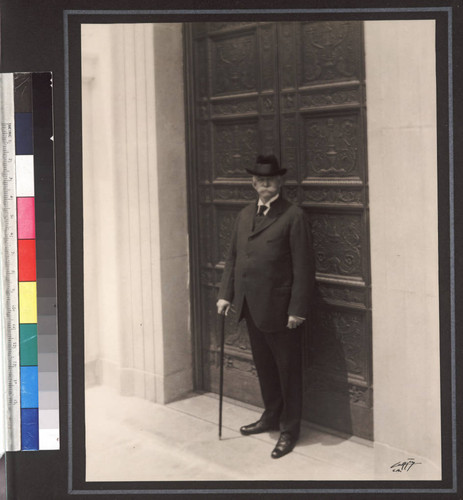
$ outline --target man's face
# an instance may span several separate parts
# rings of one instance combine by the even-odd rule
[[[282,184],[282,176],[253,176],[252,180],[252,184],[254,188],[258,193],[259,197],[262,201],[266,202],[276,195],[279,191]]]

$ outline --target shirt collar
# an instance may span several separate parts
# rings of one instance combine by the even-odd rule
[[[276,195],[267,202],[265,203],[260,199],[259,198],[257,206],[259,207],[263,205],[270,207],[271,203],[273,203],[279,197],[280,193],[277,193]]]

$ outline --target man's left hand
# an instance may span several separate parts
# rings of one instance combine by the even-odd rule
[[[287,328],[292,329],[296,328],[302,324],[305,320],[305,318],[302,318],[297,316],[289,315],[288,321]]]

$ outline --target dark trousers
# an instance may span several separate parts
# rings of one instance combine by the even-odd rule
[[[258,376],[265,409],[261,419],[267,423],[280,427],[280,432],[289,432],[296,440],[299,435],[302,410],[302,336],[304,329],[304,324],[295,329],[287,329],[283,331],[270,333],[259,330],[255,324],[245,301],[243,305],[243,313],[247,324],[253,357]]]

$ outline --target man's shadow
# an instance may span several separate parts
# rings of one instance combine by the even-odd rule
[[[303,426],[301,434],[300,445],[311,444],[318,441],[326,445],[336,445],[354,434],[353,427],[352,411],[356,411],[352,404],[353,397],[352,390],[348,380],[350,358],[349,347],[347,339],[351,325],[346,325],[343,311],[325,304],[316,285],[314,305],[307,322],[303,345],[304,387],[304,394],[303,417],[306,422],[315,424],[336,434],[320,441],[321,434]]]

